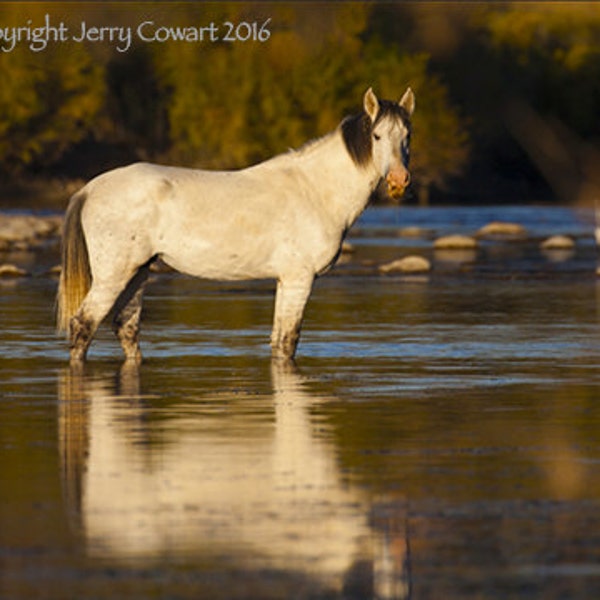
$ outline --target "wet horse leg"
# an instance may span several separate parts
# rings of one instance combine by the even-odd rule
[[[113,329],[121,344],[126,360],[140,363],[142,358],[139,346],[139,336],[144,286],[149,274],[149,264],[141,267],[130,281],[115,303],[115,314],[113,320]]]
[[[93,283],[81,306],[75,315],[71,318],[69,326],[70,358],[72,363],[81,362],[85,360],[89,346],[100,323],[111,309],[122,288],[118,286],[109,286]]]
[[[139,317],[141,309],[141,291],[142,285],[147,279],[150,261],[136,270],[116,273],[113,269],[100,274],[95,274],[92,285],[81,306],[69,323],[70,356],[72,363],[83,362],[94,335],[100,323],[114,306],[116,311],[115,326],[127,357],[139,359],[139,352],[137,348],[137,335],[139,327]]]
[[[92,317],[89,317],[80,309],[77,314],[72,317],[69,324],[69,339],[70,359],[72,363],[84,362],[88,349],[98,324]]]
[[[143,287],[140,287],[128,303],[115,317],[113,321],[113,329],[119,340],[127,361],[141,362],[141,352],[139,348],[139,341],[140,321],[142,306]]]
[[[273,326],[271,338],[272,358],[291,361],[295,354],[300,332],[304,310],[310,294],[313,280],[312,276],[306,275],[292,279],[279,279],[277,286]]]

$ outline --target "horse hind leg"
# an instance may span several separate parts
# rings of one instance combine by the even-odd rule
[[[87,352],[97,328],[113,307],[115,307],[115,326],[127,357],[139,360],[137,346],[137,335],[139,327],[139,317],[141,310],[141,287],[147,278],[150,260],[143,266],[124,277],[121,272],[117,278],[114,272],[109,277],[105,274],[94,278],[90,289],[77,312],[71,319],[69,325],[70,355],[71,363],[84,362]]]
[[[71,363],[80,363],[84,361],[89,347],[99,322],[81,309],[71,318],[69,325],[69,346]]]
[[[149,273],[149,266],[152,260],[139,268],[115,303],[115,311],[113,321],[113,329],[119,340],[127,362],[141,363],[142,357],[139,344],[139,335],[143,292]]]
[[[93,283],[91,288],[75,315],[71,319],[69,325],[70,358],[72,363],[82,362],[86,359],[87,352],[98,326],[110,310],[119,294],[120,288]]]
[[[126,361],[130,362],[140,363],[142,358],[139,346],[139,336],[143,289],[141,286],[135,293],[131,299],[115,316],[113,323],[113,329],[119,341],[124,352]]]

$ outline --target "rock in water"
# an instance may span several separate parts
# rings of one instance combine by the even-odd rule
[[[516,223],[497,221],[492,221],[478,230],[477,235],[479,237],[486,237],[517,238],[523,238],[527,236],[527,231],[525,227]]]
[[[423,273],[431,271],[431,263],[427,258],[416,255],[410,255],[399,259],[395,260],[380,266],[379,271],[384,274],[397,273]]]
[[[570,250],[575,247],[575,243],[573,239],[567,236],[561,235],[555,235],[548,238],[541,243],[541,248],[548,250]]]
[[[455,250],[473,249],[477,248],[478,244],[477,240],[469,236],[461,235],[449,235],[438,238],[434,243],[434,248],[442,250]]]
[[[2,264],[0,267],[0,278],[8,278],[25,277],[30,276],[28,272],[12,264]]]

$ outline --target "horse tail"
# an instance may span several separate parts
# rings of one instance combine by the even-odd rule
[[[92,279],[87,246],[81,220],[81,214],[86,198],[86,193],[78,192],[70,200],[65,217],[62,236],[62,265],[56,302],[57,314],[57,329],[59,333],[68,331],[70,320],[79,308],[90,288]]]

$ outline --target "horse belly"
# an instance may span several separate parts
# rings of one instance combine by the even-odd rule
[[[159,216],[154,245],[156,251],[167,264],[179,271],[199,277],[222,280],[233,280],[279,278],[295,271],[315,270],[315,254],[323,244],[319,217],[295,194],[275,193],[262,181],[258,181],[255,176],[236,174],[203,173],[194,183],[175,181],[171,191],[157,202]]]
[[[193,234],[177,234],[161,240],[159,254],[164,262],[178,271],[201,278],[221,280],[239,280],[273,278],[278,276],[275,257],[276,244],[261,237],[254,237],[246,231],[234,228],[228,231],[216,224],[212,231],[204,227]]]
[[[226,281],[276,278],[277,274],[275,269],[271,266],[268,260],[261,260],[238,253],[231,249],[227,251],[219,251],[208,247],[204,249],[189,249],[161,254],[161,258],[166,264],[180,272],[202,278]]]

